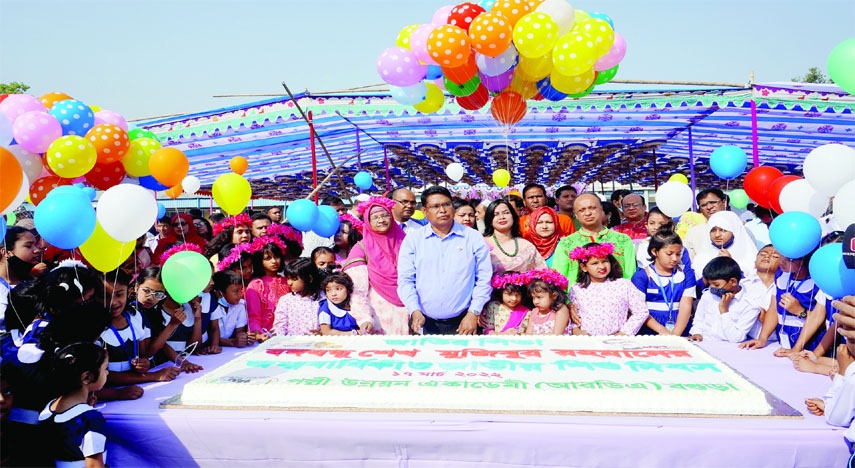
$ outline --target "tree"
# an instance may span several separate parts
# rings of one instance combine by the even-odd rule
[[[31,87],[24,83],[14,81],[16,82],[4,83],[0,83],[0,94],[22,94],[26,92]]]
[[[810,83],[834,83],[829,79],[828,79],[818,67],[811,67],[808,71],[804,76],[798,76],[791,79],[791,81],[795,82]]]

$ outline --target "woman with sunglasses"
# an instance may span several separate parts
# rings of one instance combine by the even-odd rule
[[[171,230],[166,237],[159,240],[153,256],[154,262],[159,262],[161,255],[167,250],[176,245],[187,243],[194,244],[204,251],[207,242],[203,237],[199,236],[194,226],[192,216],[180,213],[172,217],[171,222]]]

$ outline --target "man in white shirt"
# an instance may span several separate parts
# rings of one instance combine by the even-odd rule
[[[716,257],[704,267],[703,276],[711,286],[703,294],[698,304],[693,324],[690,330],[690,339],[694,341],[709,339],[738,343],[744,341],[759,315],[766,292],[761,283],[750,281],[742,281],[742,273],[738,263],[729,257]]]
[[[396,223],[403,229],[406,234],[422,228],[425,225],[421,222],[412,218],[416,208],[416,200],[413,192],[406,188],[401,187],[392,191],[388,195],[390,199],[394,200],[396,203],[392,210],[393,217]]]

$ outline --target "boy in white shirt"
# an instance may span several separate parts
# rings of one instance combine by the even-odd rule
[[[224,270],[214,274],[213,278],[214,284],[214,293],[218,299],[218,305],[222,312],[219,322],[220,339],[218,344],[222,346],[245,347],[248,343],[247,330],[248,318],[246,306],[243,297],[244,293],[243,280],[241,276],[232,270]]]
[[[736,343],[744,341],[759,315],[766,289],[757,286],[757,282],[742,281],[743,277],[739,264],[730,257],[716,257],[704,267],[703,276],[710,286],[703,294],[699,301],[690,335],[691,341],[701,341],[705,338]]]
[[[828,424],[848,428],[844,433],[844,437],[852,454],[855,441],[855,430],[851,425],[855,416],[855,368],[852,364],[855,359],[855,343],[848,342],[838,346],[837,351],[836,361],[829,373],[833,383],[830,388],[822,398],[809,398],[805,400],[808,410],[813,414],[820,416],[824,415]],[[849,466],[853,466],[853,457],[850,457]]]

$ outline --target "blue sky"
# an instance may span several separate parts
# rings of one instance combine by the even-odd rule
[[[260,97],[212,98],[217,94],[282,93],[282,80],[293,90],[326,91],[379,83],[374,60],[383,49],[393,45],[399,30],[409,24],[428,22],[436,9],[451,2],[447,0],[211,0],[104,0],[98,1],[0,0],[0,82],[22,81],[30,85],[33,95],[59,90],[83,101],[119,112],[129,119],[199,111],[264,99]],[[756,82],[787,81],[816,65],[825,71],[825,59],[834,46],[855,33],[855,0],[578,0],[571,3],[577,8],[610,14],[629,47],[617,78],[735,82],[746,83],[753,69]]]

